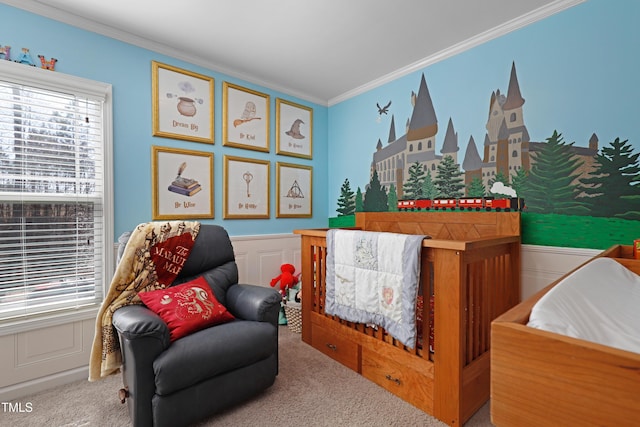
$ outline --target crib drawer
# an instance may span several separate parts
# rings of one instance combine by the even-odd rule
[[[433,382],[432,378],[422,374],[416,370],[411,368],[401,361],[380,354],[363,346],[362,353],[362,375],[366,378],[381,386],[402,399],[427,412],[433,413]]]
[[[353,370],[359,373],[359,345],[354,342],[339,336],[332,332],[324,329],[316,324],[312,324],[312,346],[328,356]]]

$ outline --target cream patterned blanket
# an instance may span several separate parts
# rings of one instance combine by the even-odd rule
[[[122,363],[122,358],[118,338],[113,329],[112,322],[113,313],[125,305],[142,304],[138,292],[164,288],[172,283],[182,268],[189,254],[200,229],[200,222],[170,221],[168,222],[151,222],[138,225],[132,233],[114,275],[97,317],[94,340],[90,360],[89,381],[98,380],[118,371]]]
[[[392,336],[410,348],[414,348],[416,343],[416,301],[420,271],[420,256],[423,239],[428,236],[349,230],[333,229],[327,231],[327,269],[325,305],[325,312],[348,321],[363,323],[370,323],[384,327]]]

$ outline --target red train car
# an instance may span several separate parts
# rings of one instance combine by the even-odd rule
[[[525,208],[524,199],[518,198],[469,197],[454,199],[448,198],[404,200],[399,200],[397,206],[400,211],[441,210],[474,210],[478,211],[483,210],[492,211],[490,210],[503,211],[521,211]]]

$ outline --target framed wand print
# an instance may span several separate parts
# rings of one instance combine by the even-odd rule
[[[153,146],[152,151],[152,166],[153,220],[201,218],[214,218],[213,157],[213,153]]]
[[[279,162],[276,163],[276,191],[277,196],[276,218],[307,218],[312,216],[312,167]]]
[[[214,78],[153,61],[152,62],[153,135],[163,137],[214,144]]]
[[[276,153],[291,156],[309,159],[312,159],[312,141],[313,119],[313,110],[308,107],[278,98],[276,98]]]
[[[224,208],[223,219],[256,219],[269,218],[270,214],[270,165],[269,161],[224,155],[224,178]]]
[[[270,96],[266,94],[223,81],[223,145],[265,152],[269,152]]]

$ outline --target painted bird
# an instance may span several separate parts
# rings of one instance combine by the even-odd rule
[[[380,107],[379,103],[376,103],[376,107],[377,105],[379,115],[386,114],[388,113],[388,110],[392,102],[393,101],[389,101],[384,107]]]

